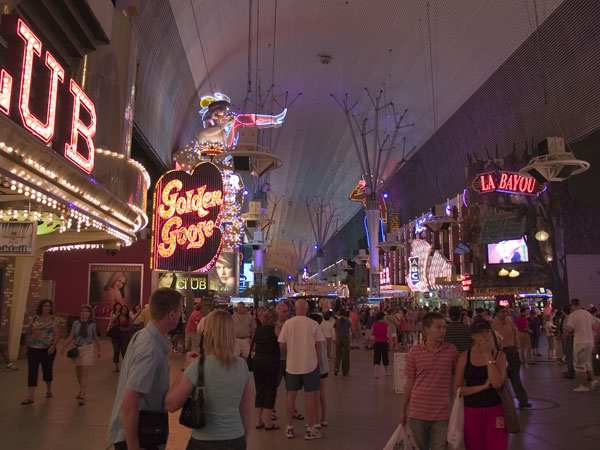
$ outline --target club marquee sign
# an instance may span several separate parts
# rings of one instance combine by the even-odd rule
[[[0,33],[8,42],[7,67],[0,68],[0,111],[21,125],[45,144],[51,143],[55,151],[63,154],[71,162],[88,174],[93,170],[95,149],[93,139],[96,132],[96,117],[95,106],[78,84],[72,78],[65,82],[65,70],[50,52],[46,50],[42,59],[42,42],[27,25],[23,20],[13,15],[3,15],[0,24]],[[35,73],[38,79],[47,80],[48,88],[47,93],[31,83]],[[60,114],[57,119],[57,104],[60,97]],[[58,129],[58,139],[53,139]]]
[[[151,268],[158,271],[193,272],[207,272],[213,267],[222,249],[222,232],[220,228],[221,210],[223,203],[223,181],[219,169],[212,163],[204,162],[196,166],[190,173],[176,170],[165,173],[156,184],[154,194],[152,258]]]
[[[533,178],[526,177],[514,172],[501,171],[478,174],[473,180],[472,187],[475,191],[483,194],[486,193],[499,192],[512,194],[537,195],[545,189],[545,184],[542,184]]]

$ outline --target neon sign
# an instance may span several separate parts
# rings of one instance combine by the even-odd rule
[[[428,213],[427,215],[420,217],[422,218],[417,219],[415,227],[415,235],[421,234],[423,232],[427,229],[424,223],[432,219],[433,218],[433,214],[432,213]]]
[[[221,210],[223,203],[223,181],[220,171],[214,164],[205,162],[198,165],[189,173],[175,170],[166,173],[160,178],[155,187],[154,199],[152,257],[151,264],[153,270],[164,271],[180,271],[207,272],[213,267],[222,249]]]
[[[96,117],[95,106],[76,82],[71,78],[65,85],[65,70],[50,52],[46,50],[43,60],[50,76],[39,78],[48,79],[48,90],[45,97],[39,89],[32,87],[34,68],[37,58],[42,58],[42,42],[25,23],[23,20],[13,15],[3,15],[0,25],[0,32],[8,41],[7,68],[0,69],[0,111],[14,120],[46,144],[52,143],[54,149],[88,174],[93,170],[95,149],[93,139],[96,132]],[[73,96],[73,104],[62,108],[63,114],[57,119],[56,114],[58,96],[63,97],[62,93]],[[20,75],[18,93],[13,95],[14,76]],[[31,100],[42,95],[42,105]],[[58,126],[59,139],[53,139]],[[82,119],[81,108],[86,111]],[[80,146],[80,135],[83,139]],[[32,96],[32,90],[37,94]]]
[[[472,182],[472,186],[474,190],[480,193],[484,193],[499,192],[512,194],[537,195],[544,190],[545,184],[538,183],[536,179],[523,176],[518,173],[502,171],[490,172],[477,175]]]
[[[391,285],[390,271],[390,267],[385,267],[380,273],[380,286],[384,286]]]
[[[470,276],[471,275],[463,275],[461,278],[462,289],[466,292],[471,290],[472,284],[472,280]]]
[[[362,202],[364,208],[366,208],[367,195],[366,190],[366,183],[364,179],[361,179],[351,193],[349,197],[349,200],[357,202]],[[387,207],[385,199],[387,194],[379,194],[380,210],[380,217],[383,223],[387,223]]]

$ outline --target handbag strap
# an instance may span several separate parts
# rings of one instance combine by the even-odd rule
[[[205,356],[201,355],[198,362],[198,377],[197,388],[199,389],[204,388],[204,368]]]

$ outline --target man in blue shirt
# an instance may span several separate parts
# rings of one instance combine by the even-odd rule
[[[149,324],[135,335],[128,347],[121,369],[117,391],[109,423],[108,442],[114,445],[115,450],[140,450],[138,431],[140,411],[166,413],[164,406],[164,398],[170,386],[170,370],[167,358],[170,346],[166,336],[168,332],[176,327],[181,316],[183,306],[181,294],[175,290],[167,288],[160,288],[154,291],[150,299],[150,310],[151,320]],[[166,443],[146,450],[161,450],[166,447]]]

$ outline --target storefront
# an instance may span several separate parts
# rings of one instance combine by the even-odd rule
[[[6,58],[2,61],[0,75],[0,225],[0,258],[7,272],[6,286],[2,293],[2,309],[9,310],[10,317],[2,326],[2,337],[7,336],[11,359],[17,356],[26,312],[31,313],[40,297],[42,264],[44,252],[51,249],[102,248],[107,252],[115,252],[136,242],[136,234],[147,225],[146,196],[150,181],[148,174],[141,165],[124,154],[97,148],[94,140],[99,122],[111,119],[97,113],[95,105],[82,86],[82,80],[68,75],[74,72],[60,55],[52,50],[33,27],[17,15],[2,15],[0,33],[7,44]]]

